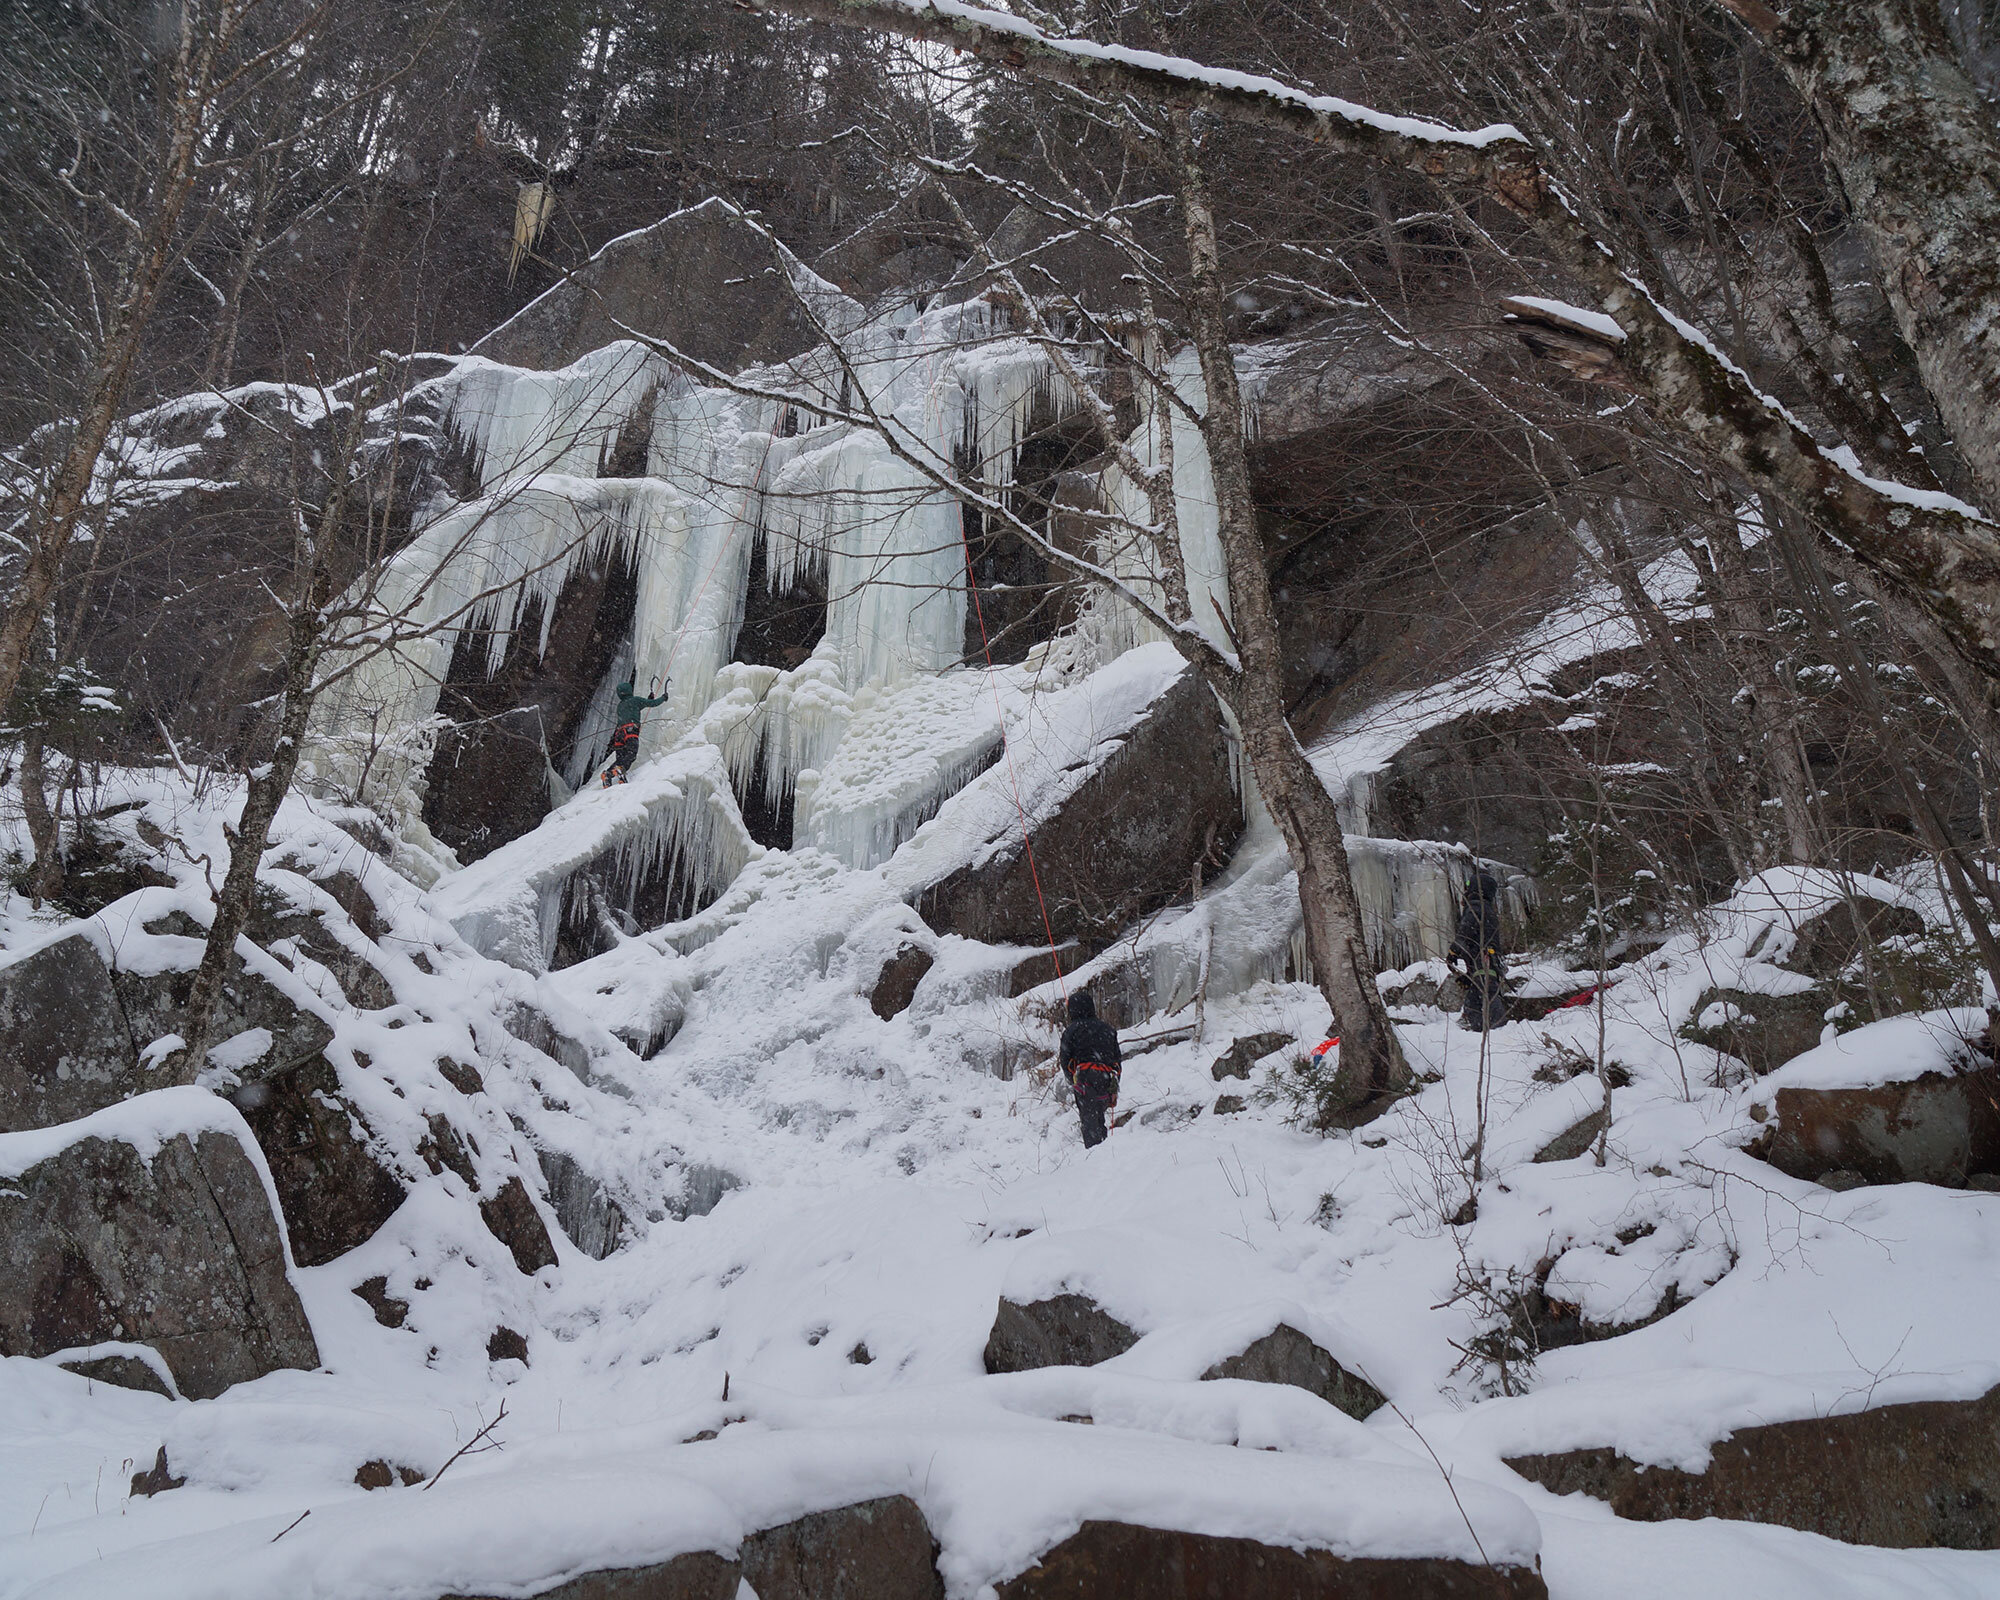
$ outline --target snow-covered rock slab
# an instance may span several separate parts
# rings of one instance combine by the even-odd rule
[[[1607,1502],[1618,1516],[1647,1521],[1714,1517],[1780,1524],[1851,1543],[1905,1548],[2000,1549],[2000,1388],[1975,1400],[1920,1402],[1880,1407],[1845,1415],[1745,1427],[1713,1445],[1708,1466],[1696,1473],[1669,1466],[1642,1466],[1608,1447],[1507,1458],[1514,1470],[1559,1494],[1582,1492]]]
[[[1038,944],[1075,937],[1101,944],[1135,920],[1190,892],[1194,863],[1222,864],[1242,830],[1242,814],[1229,742],[1211,691],[1169,645],[1152,643],[1127,653],[1079,685],[1039,697],[1008,732],[1008,756],[951,799],[890,865],[891,878],[912,895],[931,928],[995,943]]]
[[[40,1356],[114,1340],[146,1344],[163,1356],[181,1393],[198,1399],[280,1368],[315,1368],[320,1361],[313,1333],[293,1286],[268,1170],[239,1113],[204,1089],[172,1088],[145,1094],[87,1118],[48,1129],[0,1135],[0,1354]]]
[[[710,745],[681,749],[637,768],[626,785],[584,791],[552,813],[533,831],[499,848],[441,884],[433,897],[435,909],[478,952],[533,973],[545,970],[556,941],[570,879],[603,861],[620,880],[664,873],[687,878],[708,899],[760,851],[744,831],[720,754]]]

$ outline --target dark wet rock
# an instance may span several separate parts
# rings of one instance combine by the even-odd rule
[[[1245,1109],[1246,1103],[1242,1096],[1226,1095],[1217,1096],[1213,1109],[1215,1115],[1225,1115],[1241,1113]]]
[[[1033,868],[1018,832],[991,841],[989,858],[953,872],[922,891],[916,906],[931,929],[997,943],[1047,946],[1051,927],[1056,941],[1106,942],[1131,923],[1189,895],[1195,863],[1224,861],[1242,831],[1242,817],[1221,716],[1206,684],[1190,669],[1182,672],[1121,738],[1107,738],[1108,753],[1055,811],[1031,827]]]
[[[58,1363],[63,1368],[93,1381],[143,1392],[149,1392],[172,1398],[170,1390],[151,1366],[139,1358],[127,1355],[114,1354],[95,1358],[64,1360]]]
[[[700,360],[734,371],[749,363],[784,359],[817,341],[790,288],[773,243],[726,201],[714,198],[612,241],[577,270],[471,347],[473,354],[515,366],[554,370],[617,340],[650,336]]]
[[[528,1362],[528,1347],[525,1337],[517,1331],[503,1326],[494,1330],[487,1343],[487,1354],[489,1361],[518,1360],[524,1363]]]
[[[475,1067],[458,1062],[449,1057],[441,1057],[437,1063],[439,1073],[455,1088],[467,1096],[484,1092],[483,1079]]]
[[[131,1095],[140,1088],[140,1073],[132,1038],[111,975],[91,940],[78,933],[0,969],[0,1133],[38,1128],[75,1120]]]
[[[519,1175],[510,1178],[496,1194],[480,1203],[480,1213],[487,1227],[508,1249],[517,1267],[523,1274],[532,1275],[543,1267],[555,1265],[558,1259],[546,1228]]]
[[[541,601],[530,600],[496,670],[489,670],[488,638],[483,630],[468,630],[454,648],[438,698],[438,710],[454,724],[441,734],[425,774],[424,819],[435,835],[469,862],[535,828],[551,807],[548,766],[567,767],[593,699],[629,633],[638,593],[636,568],[610,551],[598,551],[576,565],[545,612]]]
[[[912,942],[901,945],[884,965],[869,995],[870,1007],[880,1019],[889,1020],[905,1011],[912,1002],[917,987],[934,964],[934,955],[922,946]]]
[[[1760,1154],[1790,1176],[1824,1182],[1835,1173],[1851,1173],[1871,1184],[1918,1182],[1963,1186],[1972,1173],[2000,1171],[2000,1067],[1984,1066],[1958,1075],[1928,1074],[1913,1080],[1865,1088],[1819,1090],[1783,1087],[1776,1091],[1771,1131]]]
[[[154,1465],[150,1469],[133,1475],[130,1482],[130,1494],[134,1497],[147,1497],[183,1486],[187,1481],[184,1476],[173,1476],[169,1467],[166,1449],[164,1445],[158,1448]]]
[[[1576,1159],[1590,1152],[1609,1123],[1608,1109],[1600,1105],[1545,1144],[1533,1157],[1534,1163],[1551,1163]]]
[[[286,1273],[282,1240],[262,1180],[238,1141],[219,1132],[167,1139],[148,1164],[130,1144],[98,1138],[82,1139],[0,1187],[0,1354],[40,1356],[75,1347],[118,1340],[151,1345],[162,1356],[184,1396],[208,1399],[234,1384],[280,1368],[313,1369],[320,1362],[312,1331]]]
[[[426,1117],[427,1133],[417,1144],[417,1153],[434,1176],[449,1169],[476,1194],[479,1188],[477,1173],[463,1140],[458,1132],[441,1113],[429,1113]]]
[[[1363,1420],[1386,1403],[1386,1397],[1366,1380],[1346,1370],[1324,1349],[1291,1326],[1281,1323],[1273,1332],[1257,1340],[1240,1353],[1215,1365],[1201,1375],[1204,1380],[1237,1379],[1290,1385],[1311,1392],[1357,1420]]]
[[[742,1572],[737,1562],[709,1552],[694,1552],[646,1567],[611,1569],[589,1573],[536,1593],[535,1600],[736,1600]],[[446,1595],[439,1600],[503,1600],[499,1596]]]
[[[1070,1600],[1074,1597],[1116,1597],[1120,1600],[1359,1600],[1547,1600],[1542,1576],[1528,1568],[1498,1568],[1445,1558],[1343,1558],[1326,1551],[1298,1550],[1242,1539],[1092,1520],[1044,1555],[1034,1567],[997,1587],[1000,1600]]]
[[[1274,1031],[1256,1034],[1233,1041],[1228,1050],[1214,1060],[1210,1068],[1212,1081],[1220,1082],[1227,1078],[1248,1079],[1252,1068],[1257,1061],[1293,1042],[1292,1034]]]
[[[378,1458],[365,1463],[355,1471],[354,1481],[359,1487],[370,1491],[389,1488],[399,1483],[404,1487],[414,1486],[423,1482],[426,1475],[418,1469],[392,1463],[386,1459]]]
[[[295,1260],[302,1267],[322,1265],[371,1238],[402,1204],[407,1194],[403,1181],[373,1149],[365,1121],[344,1099],[337,1070],[321,1055],[304,1063],[238,1090],[230,1097],[251,1127],[270,1167]]]
[[[572,1158],[558,1151],[536,1150],[558,1225],[579,1249],[594,1259],[605,1259],[619,1246],[628,1226],[627,1216],[603,1184]]]
[[[743,1575],[761,1600],[943,1600],[944,1588],[936,1567],[937,1545],[918,1506],[900,1494],[815,1513],[745,1538],[740,1557]]]
[[[1641,1466],[1608,1447],[1508,1458],[1513,1470],[1559,1494],[1582,1492],[1607,1502],[1618,1516],[1645,1521],[1716,1518],[1783,1525],[1850,1543],[1900,1548],[2000,1549],[2000,1388],[1976,1400],[1903,1404],[1844,1415],[1742,1428],[1711,1447],[1712,1460],[1704,1472]]]
[[[383,1326],[391,1328],[402,1328],[410,1309],[409,1301],[388,1295],[386,1275],[378,1275],[363,1281],[351,1291],[368,1304],[377,1322]]]
[[[1022,1305],[1002,1297],[984,1354],[985,1370],[990,1374],[1024,1371],[1054,1366],[1091,1366],[1121,1354],[1136,1344],[1139,1334],[1084,1295],[1069,1293]]]

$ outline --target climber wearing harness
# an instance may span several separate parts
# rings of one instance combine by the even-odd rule
[[[1091,994],[1081,988],[1068,998],[1068,1024],[1059,1043],[1058,1065],[1071,1085],[1079,1111],[1084,1145],[1088,1150],[1107,1138],[1106,1114],[1116,1106],[1123,1058],[1116,1029],[1098,1019]]]
[[[611,761],[603,773],[602,786],[608,788],[615,783],[626,783],[626,770],[635,757],[640,731],[640,720],[644,711],[662,704],[667,697],[664,686],[659,694],[648,697],[635,693],[633,681],[627,679],[616,686],[618,699],[614,730],[610,750]]]
[[[1484,1033],[1506,1021],[1504,949],[1497,879],[1483,869],[1475,869],[1466,882],[1464,900],[1450,954],[1451,964],[1461,967],[1467,993],[1459,1023],[1463,1029]]]

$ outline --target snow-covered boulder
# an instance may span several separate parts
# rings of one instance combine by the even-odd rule
[[[905,1495],[892,1495],[813,1513],[759,1532],[744,1540],[740,1560],[744,1579],[760,1600],[820,1600],[833,1595],[845,1600],[944,1600],[945,1589],[936,1567],[938,1545],[918,1505]]]
[[[1014,759],[992,768],[945,805],[906,861],[913,871],[927,854],[958,846],[948,870],[920,886],[915,904],[932,929],[996,943],[1040,944],[1074,937],[1101,947],[1130,924],[1190,893],[1195,864],[1220,867],[1242,831],[1242,813],[1229,741],[1213,694],[1166,644],[1133,650],[1076,688],[1051,695],[1043,712],[1009,734]]]
[[[292,1282],[268,1172],[242,1117],[225,1101],[196,1088],[171,1088],[143,1095],[90,1117],[53,1128],[0,1135],[0,1355],[50,1356],[110,1343],[148,1347],[164,1360],[180,1393],[198,1399],[280,1368],[315,1368],[320,1362],[314,1336]]]
[[[1290,1600],[1428,1600],[1445,1595],[1466,1600],[1542,1600],[1549,1593],[1539,1573],[1528,1565],[1495,1565],[1448,1558],[1349,1558],[1318,1549],[1285,1547],[1251,1540],[1093,1519],[1046,1554],[1034,1567],[998,1587],[999,1600],[1048,1600],[1077,1595],[1118,1595],[1123,1600],[1200,1600],[1211,1595],[1283,1596]]]
[[[1609,1446],[1507,1458],[1513,1470],[1561,1495],[1581,1491],[1608,1502],[1618,1516],[1643,1521],[1716,1518],[1780,1524],[1850,1543],[1906,1548],[2000,1549],[2000,1388],[1976,1399],[1888,1405],[1838,1416],[1742,1427],[1712,1445],[1704,1471],[1635,1462]]]
[[[1893,1017],[1833,1038],[1794,1059],[1760,1084],[1750,1114],[1770,1126],[1760,1154],[1791,1176],[1815,1181],[1831,1173],[1855,1173],[1868,1183],[1926,1182],[1962,1186],[1969,1175],[2000,1172],[2000,1067],[1968,1041],[1985,1030],[1985,1013],[1966,1008]]]

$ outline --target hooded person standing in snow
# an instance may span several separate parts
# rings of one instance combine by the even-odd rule
[[[1123,1059],[1116,1029],[1097,1018],[1093,997],[1082,988],[1068,998],[1068,1023],[1059,1045],[1058,1064],[1073,1089],[1080,1116],[1083,1140],[1086,1149],[1094,1147],[1107,1137],[1106,1115],[1116,1105]]]
[[[664,687],[660,694],[649,697],[636,694],[631,679],[617,684],[616,691],[618,698],[611,749],[611,760],[603,775],[602,786],[606,788],[626,781],[626,770],[635,757],[640,731],[640,720],[644,711],[664,703],[667,696]]]
[[[1459,1026],[1471,1031],[1486,1032],[1506,1021],[1504,950],[1497,879],[1483,869],[1476,869],[1467,881],[1464,899],[1450,954],[1450,962],[1463,968],[1466,996]]]

